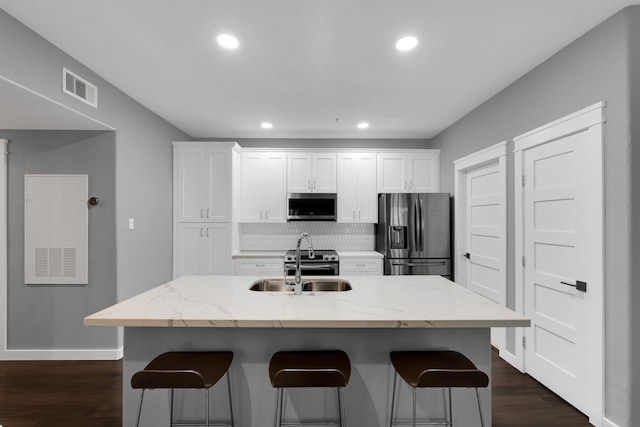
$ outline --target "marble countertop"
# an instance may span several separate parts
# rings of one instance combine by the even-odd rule
[[[184,276],[84,318],[84,325],[179,327],[272,327],[369,328],[457,328],[530,326],[530,321],[516,313],[439,276],[340,276],[350,281],[353,289],[346,292],[310,292],[297,296],[292,293],[249,291],[249,286],[259,277],[243,276]]]

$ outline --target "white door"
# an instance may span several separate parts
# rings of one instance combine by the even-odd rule
[[[526,372],[590,417],[590,421],[597,426],[602,424],[602,333],[603,329],[602,270],[603,259],[602,246],[602,128],[600,107],[579,114],[573,129],[569,120],[558,120],[559,137],[550,126],[522,142],[525,146],[528,141],[534,145],[523,150],[520,156],[523,177],[521,226],[522,234],[524,314],[531,319],[532,325],[524,330],[524,365]],[[590,115],[597,124],[584,123]]]
[[[468,288],[502,305],[506,305],[506,290],[504,280],[505,275],[503,250],[505,239],[505,224],[501,176],[498,162],[466,172],[466,179],[466,241],[467,258],[466,265],[466,280]]]
[[[233,273],[233,260],[231,256],[231,233],[229,224],[208,224],[205,233],[206,244],[208,247],[206,253],[209,263],[205,265],[205,271],[200,274],[217,275],[227,275]]]
[[[507,304],[506,277],[506,158],[506,142],[501,142],[469,155],[454,162],[456,187],[455,202],[455,235],[456,240],[455,259],[456,269],[455,280],[467,288],[504,306]],[[492,328],[491,335],[492,344],[496,345],[499,349],[501,357],[507,358],[509,354],[506,343],[506,328]]]
[[[178,181],[181,187],[177,189],[178,197],[177,204],[178,216],[177,220],[180,222],[200,222],[205,220],[206,216],[206,210],[205,205],[202,201],[206,196],[208,191],[207,180],[203,178],[206,174],[203,158],[204,150],[200,147],[180,147],[178,153],[178,162],[177,166]]]
[[[208,252],[206,236],[206,229],[207,225],[203,223],[182,223],[178,225],[177,262],[175,277],[176,278],[186,275],[197,275],[204,274],[209,269],[208,256]]]
[[[215,222],[231,222],[231,153],[229,149],[206,149],[205,161],[206,165],[204,169],[206,173],[207,181],[205,199],[203,204],[206,210],[206,219]]]
[[[398,153],[382,153],[378,155],[378,178],[377,191],[380,193],[392,193],[409,192],[408,188],[405,169],[406,167],[405,155]]]
[[[308,193],[313,191],[312,180],[312,155],[308,153],[298,153],[294,152],[287,155],[287,191],[291,193]]]

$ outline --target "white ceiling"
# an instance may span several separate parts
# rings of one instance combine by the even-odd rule
[[[0,0],[0,7],[163,118],[194,137],[265,138],[431,138],[590,29],[623,8],[640,0],[164,0]],[[240,49],[228,52],[215,44],[216,34],[229,31],[240,39]],[[418,48],[411,52],[398,52],[393,45],[400,36],[410,34],[419,38]],[[355,126],[358,121],[369,121],[370,128],[359,131]],[[266,131],[259,126],[262,121],[271,121],[275,127]]]

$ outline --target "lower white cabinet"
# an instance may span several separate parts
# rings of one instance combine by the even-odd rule
[[[352,258],[340,259],[340,276],[358,276],[383,275],[383,267],[382,258]]]
[[[231,253],[231,228],[229,223],[178,223],[174,268],[174,278],[186,275],[225,275],[233,273]]]
[[[235,274],[242,276],[279,277],[283,277],[284,273],[284,262],[282,258],[240,258],[235,260]]]

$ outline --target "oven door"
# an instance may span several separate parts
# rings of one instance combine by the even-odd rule
[[[302,276],[339,276],[339,263],[334,263],[330,262],[328,263],[300,263],[301,273]],[[295,263],[291,263],[286,265],[286,272],[287,276],[295,276]]]

